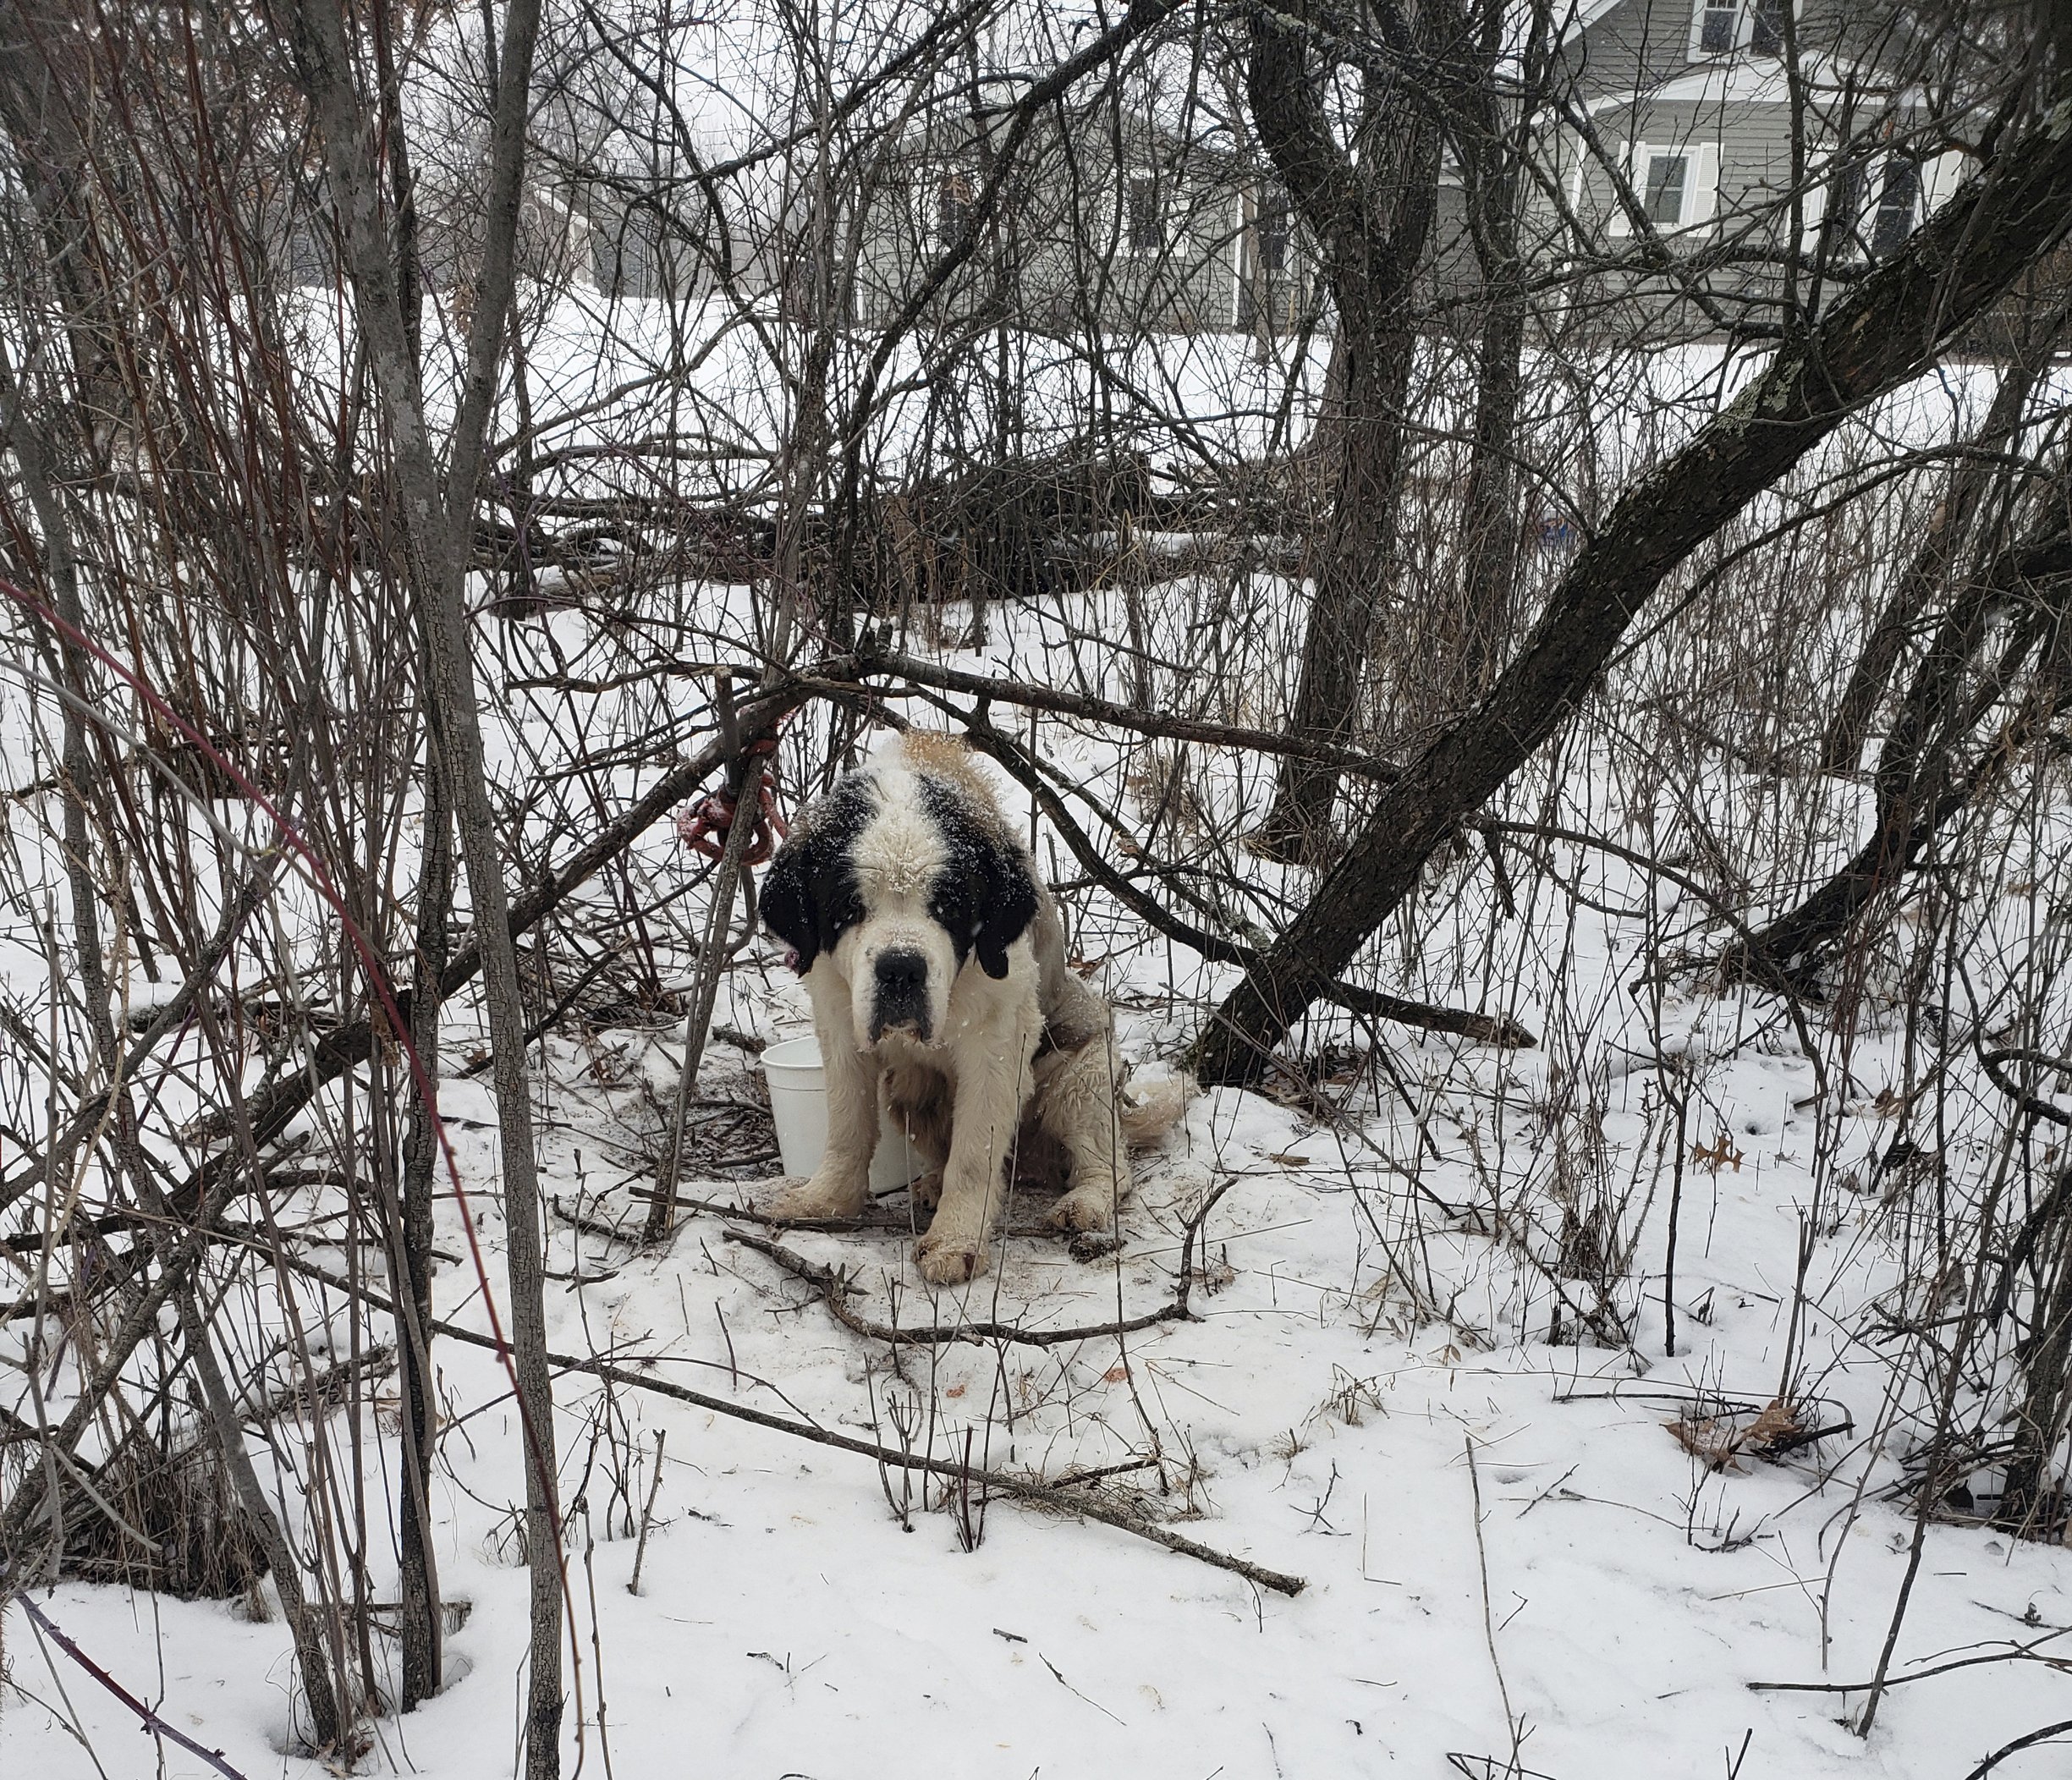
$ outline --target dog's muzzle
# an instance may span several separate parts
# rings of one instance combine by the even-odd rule
[[[888,1031],[904,1027],[910,1029],[923,1044],[932,1037],[927,990],[927,962],[920,952],[893,948],[880,954],[876,961],[874,992],[870,1035],[874,1043]]]

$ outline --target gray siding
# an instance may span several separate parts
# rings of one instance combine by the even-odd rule
[[[1192,331],[1300,326],[1311,298],[1312,273],[1300,240],[1265,185],[1227,157],[1146,137],[1118,145],[1110,137],[1063,141],[1053,134],[1027,146],[1020,168],[974,251],[929,306],[933,320],[979,322],[998,316],[1044,330]],[[984,185],[983,162],[977,144],[954,137],[904,142],[862,199],[861,250],[850,311],[858,322],[880,326],[902,310],[956,237],[961,206]]]

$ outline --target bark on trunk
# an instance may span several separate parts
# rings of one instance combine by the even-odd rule
[[[1569,569],[1521,651],[1489,692],[1409,766],[1301,914],[1217,1009],[1197,1045],[1196,1071],[1206,1081],[1254,1080],[1291,1026],[1409,894],[1429,856],[1547,740],[1587,695],[1634,618],[1684,558],[1859,408],[1925,369],[1943,343],[1993,301],[2072,225],[2072,104],[2061,102],[2002,151],[1987,173],[1966,185],[1803,341],[1783,347],[1765,371],[1682,452],[1632,486]]]
[[[1318,244],[1336,308],[1335,370],[1317,425],[1330,475],[1330,508],[1314,572],[1315,586],[1292,717],[1295,733],[1320,743],[1339,744],[1352,733],[1376,626],[1393,574],[1404,448],[1404,411],[1416,357],[1413,288],[1436,204],[1439,140],[1429,113],[1401,76],[1384,85],[1371,76],[1352,154],[1339,146],[1308,67],[1307,1],[1288,12],[1256,6],[1247,17],[1250,50],[1246,91],[1256,128],[1301,219]],[[1289,755],[1280,764],[1273,805],[1249,842],[1256,851],[1275,860],[1317,859],[1327,846],[1339,775],[1318,761]]]
[[[2007,1463],[2002,1497],[1993,1519],[1997,1525],[2023,1536],[2044,1537],[2062,1530],[2068,1507],[2061,1475],[2053,1478],[2053,1461],[2072,1419],[2072,1222],[2064,1217],[2064,1178],[2061,1176],[2046,1206],[2055,1213],[2040,1239],[2033,1223],[2024,1234],[2031,1253],[2041,1250],[2029,1338],[2024,1355],[2022,1401],[2014,1420],[2014,1450]]]
[[[1525,266],[1519,243],[1522,179],[1520,151],[1534,118],[1529,97],[1524,115],[1508,119],[1498,102],[1495,71],[1503,52],[1509,8],[1488,0],[1472,38],[1475,53],[1454,87],[1459,122],[1454,129],[1481,283],[1482,321],[1478,345],[1476,398],[1469,475],[1462,501],[1459,691],[1470,698],[1485,692],[1516,629],[1513,596],[1520,543],[1519,490],[1514,451],[1526,308]],[[1542,30],[1536,14],[1524,61],[1529,96],[1542,60]],[[1465,63],[1471,33],[1464,17],[1454,33]]]
[[[1957,770],[1956,755],[1984,718],[2000,704],[2031,651],[2049,652],[2061,613],[2064,580],[2072,573],[2072,543],[2060,514],[2028,540],[1998,553],[1971,574],[1940,622],[1885,743],[1876,773],[1877,815],[1872,834],[1847,865],[1790,911],[1769,924],[1724,961],[1729,970],[1801,976],[1819,967],[1868,902],[1917,864],[1937,832],[1970,804],[2004,748],[1993,749],[1968,772]],[[1993,607],[2026,590],[2043,595],[2043,606],[2020,627],[1981,684],[1972,682],[1970,670],[1989,637],[1988,621]]]
[[[302,0],[290,22],[298,77],[311,99],[324,146],[331,197],[338,212],[356,310],[403,495],[401,515],[431,669],[428,695],[480,945],[498,1116],[514,1370],[525,1452],[531,1643],[524,1737],[528,1780],[552,1780],[559,1772],[563,1601],[551,1375],[545,1357],[541,1211],[525,1063],[525,1019],[492,808],[490,805],[463,590],[513,288],[532,65],[540,18],[539,0],[512,0],[497,48],[485,240],[446,475],[442,480],[428,426],[405,307],[417,294],[402,289],[384,213],[368,109],[357,87],[339,0]]]
[[[442,975],[447,962],[454,878],[450,820],[442,770],[435,762],[427,777],[414,974],[409,1013],[410,1040],[424,1072],[405,1140],[399,1214],[395,1222],[401,1251],[391,1276],[408,1287],[396,1294],[406,1324],[399,1332],[403,1437],[399,1453],[402,1706],[406,1712],[441,1690],[443,1676],[440,1593],[428,1495],[437,1431],[431,1351],[433,1213],[438,1154],[437,1098]]]

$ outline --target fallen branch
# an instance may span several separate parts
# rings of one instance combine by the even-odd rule
[[[1027,788],[1089,876],[1151,926],[1212,961],[1252,968],[1265,954],[1254,948],[1206,931],[1178,917],[1113,867],[1105,858],[1053,789],[1045,783],[1019,744],[995,728],[980,711],[965,717],[970,739]],[[1451,1034],[1508,1048],[1531,1048],[1536,1045],[1536,1035],[1510,1018],[1436,1006],[1333,981],[1318,989],[1320,997],[1366,1017]]]
[[[872,1321],[851,1310],[845,1300],[855,1290],[846,1272],[816,1263],[774,1241],[738,1230],[728,1230],[725,1239],[765,1255],[789,1273],[816,1288],[831,1315],[854,1333],[896,1345],[932,1346],[959,1342],[977,1344],[993,1340],[1044,1349],[1106,1337],[1120,1337],[1172,1322],[1194,1320],[1184,1299],[1191,1270],[1184,1260],[1181,1289],[1174,1301],[1153,1312],[1105,1324],[1052,1330],[1029,1330],[1011,1323],[981,1321],[905,1328]]]
[[[25,1590],[14,1596],[41,1633],[50,1638],[102,1686],[124,1702],[140,1720],[144,1728],[153,1734],[168,1739],[201,1760],[228,1780],[245,1780],[245,1777],[224,1760],[220,1750],[210,1750],[165,1721],[147,1705],[120,1684],[46,1615]]]
[[[2014,1644],[2003,1650],[1959,1658],[1904,1674],[1888,1677],[1885,1684],[1888,1688],[1945,1674],[1956,1670],[1993,1663],[2031,1660],[2061,1672],[2072,1667],[2072,1659],[2033,1655],[2041,1646],[2068,1634],[2069,1629],[2057,1629],[2026,1643]],[[1748,1690],[1758,1692],[1801,1692],[1844,1694],[1870,1691],[1873,1683],[1841,1684],[1828,1682],[1800,1682],[1792,1683],[1752,1681],[1745,1684]]]
[[[902,1235],[918,1235],[926,1226],[893,1211],[870,1212],[855,1218],[788,1218],[747,1206],[730,1206],[679,1194],[674,1196],[674,1205],[725,1217],[749,1221],[768,1228],[822,1233],[882,1233]],[[1064,1234],[1048,1223],[1009,1224],[1003,1233],[1016,1238],[1058,1237]],[[652,1200],[656,1189],[633,1186],[629,1191],[633,1198]],[[622,1240],[638,1241],[636,1235],[614,1232]]]
[[[2040,1728],[2011,1741],[1987,1757],[1967,1774],[1965,1780],[1981,1780],[2009,1756],[2025,1749],[2072,1733],[2072,1720],[2065,1720]]]
[[[1076,717],[1141,734],[1303,759],[1355,776],[1388,784],[1400,776],[1400,767],[1384,759],[1289,733],[1160,714],[1149,710],[1026,682],[972,674],[900,653],[873,653],[857,658],[856,682],[869,675],[882,675],[1009,705]],[[833,678],[824,666],[816,671],[822,678]]]
[[[904,1470],[977,1483],[1005,1497],[1090,1519],[1247,1579],[1258,1586],[1292,1597],[1307,1587],[1305,1579],[1273,1570],[1195,1541],[1133,1513],[1094,1499],[1069,1494],[1058,1483],[897,1450],[800,1421],[793,1421],[600,1360],[548,1351],[545,1357],[551,1367],[586,1374],[623,1387],[653,1393],[708,1411]],[[282,1265],[393,1316],[396,1306],[384,1295],[294,1257],[281,1255]],[[492,1351],[498,1348],[494,1338],[435,1318],[430,1327],[442,1337]]]

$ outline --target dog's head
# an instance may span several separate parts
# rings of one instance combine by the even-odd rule
[[[994,980],[1005,979],[1010,969],[1009,948],[1025,934],[1038,908],[1033,867],[970,770],[937,771],[910,750],[844,776],[827,796],[805,814],[772,864],[762,891],[762,915],[770,930],[795,949],[801,975],[826,956],[847,984],[857,1045],[868,1050],[888,1032],[905,1031],[926,1044],[943,1034],[953,986],[969,960]]]

